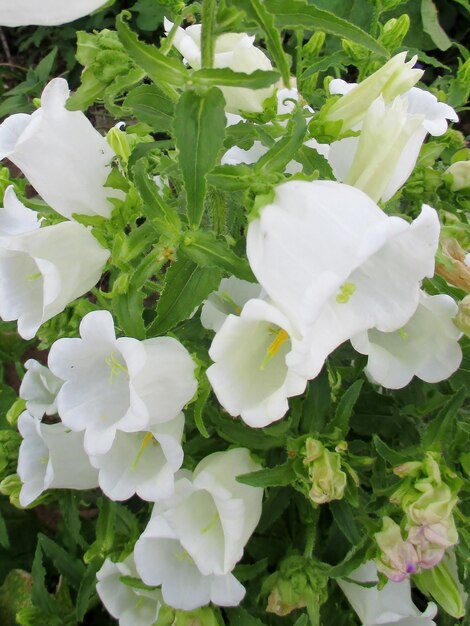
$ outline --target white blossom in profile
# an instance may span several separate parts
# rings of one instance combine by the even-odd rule
[[[326,357],[343,342],[368,329],[374,327],[383,332],[391,332],[404,326],[416,310],[419,302],[421,279],[433,275],[440,227],[436,211],[424,204],[421,213],[411,224],[398,217],[389,217],[363,192],[348,185],[330,181],[289,181],[276,187],[274,200],[259,210],[259,217],[250,221],[247,238],[247,255],[254,274],[269,297],[300,333],[301,339],[286,358],[286,364],[300,375],[310,379],[319,373]]]
[[[138,575],[136,571],[132,553],[123,562],[114,562],[107,558],[96,576],[97,580],[96,590],[103,604],[112,617],[119,621],[119,626],[153,626],[158,618],[162,602],[162,595],[160,590],[149,590],[123,582],[123,577],[138,579]]]
[[[32,25],[51,26],[60,25],[70,22],[87,15],[97,10],[107,4],[108,0],[83,0],[72,2],[65,2],[62,0],[42,0],[39,2],[36,0],[0,0],[0,25],[5,26],[12,27]]]
[[[168,337],[159,337],[142,341],[126,337],[116,338],[113,319],[109,311],[94,311],[85,316],[80,325],[80,338],[65,338],[57,340],[50,349],[48,364],[51,371],[65,382],[56,398],[59,414],[65,425],[75,431],[85,431],[85,449],[89,455],[102,455],[109,451],[114,441],[117,431],[130,432],[148,431],[151,425],[167,422],[175,418],[194,394],[198,385],[194,373],[195,365],[187,350],[175,339]]]
[[[75,214],[110,216],[113,206],[109,198],[123,198],[122,191],[104,187],[111,170],[111,162],[115,155],[104,138],[92,125],[83,112],[66,110],[65,105],[70,93],[67,80],[55,77],[45,88],[41,97],[41,107],[31,114],[19,113],[8,117],[0,126],[0,159],[7,158],[19,168],[40,196],[58,213],[69,219]]]
[[[424,613],[420,612],[413,602],[411,596],[411,588],[409,579],[398,582],[388,581],[381,591],[377,586],[365,587],[354,583],[378,583],[378,577],[377,570],[373,561],[368,561],[348,575],[348,580],[342,579],[337,579],[338,584],[346,596],[351,605],[357,614],[363,626],[436,626],[433,620],[437,612],[437,608],[434,603],[430,603]]]
[[[282,418],[288,410],[288,398],[304,393],[308,378],[299,375],[287,366],[286,358],[298,340],[297,333],[288,319],[273,305],[259,299],[252,299],[245,304],[239,316],[229,314],[215,336],[208,354],[214,362],[207,370],[207,376],[220,403],[231,416],[241,416],[244,422],[253,427],[264,427]]]
[[[5,321],[18,321],[18,332],[25,339],[32,339],[42,324],[64,310],[68,304],[91,289],[98,281],[110,252],[103,248],[87,228],[75,222],[64,222],[50,226],[39,228],[39,223],[26,207],[19,208],[15,234],[15,228],[11,213],[13,205],[18,209],[20,204],[12,191],[6,200],[9,209],[0,209],[0,226],[6,234],[0,235],[0,317]],[[25,227],[32,227],[26,232]]]
[[[257,70],[271,71],[273,69],[270,60],[262,50],[254,46],[255,37],[244,33],[224,33],[215,38],[214,68],[228,68],[234,71],[250,74]],[[236,113],[240,111],[259,112],[263,111],[263,102],[274,93],[274,86],[255,90],[250,88],[221,86],[220,88],[226,101],[226,111],[230,113]],[[185,29],[178,27],[172,43],[191,67],[195,69],[201,69],[201,24],[194,24]],[[167,34],[174,25],[166,18],[164,24]]]
[[[90,455],[90,463],[99,470],[99,485],[105,494],[113,501],[120,501],[125,500],[136,494],[144,500],[155,501],[170,497],[174,490],[174,474],[181,467],[183,460],[183,451],[181,444],[184,426],[184,417],[182,413],[175,418],[167,422],[150,426],[148,432],[129,433],[117,431],[114,441],[109,451],[102,455]]]
[[[98,473],[91,465],[88,457],[83,448],[83,436],[67,429],[62,423],[52,424],[44,424],[25,411],[18,417],[18,428],[23,439],[19,452],[17,472],[23,484],[19,496],[19,501],[22,507],[28,506],[46,490],[52,488],[78,489],[78,490],[94,488],[98,486]]]
[[[19,391],[19,397],[25,400],[28,412],[34,417],[40,420],[45,415],[53,415],[57,413],[56,396],[62,385],[63,381],[55,376],[48,368],[34,359],[28,359],[25,363],[26,372],[21,383]]]
[[[352,346],[359,352],[368,355],[366,373],[372,381],[387,388],[398,389],[405,386],[416,376],[426,382],[435,383],[446,379],[458,369],[462,359],[462,351],[458,343],[461,333],[453,322],[458,310],[457,304],[451,297],[444,294],[431,296],[422,291],[418,307],[409,321],[400,329],[390,333],[384,333],[375,329],[371,329],[351,339]]]

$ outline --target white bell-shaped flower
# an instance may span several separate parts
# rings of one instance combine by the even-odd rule
[[[251,299],[260,297],[261,292],[261,288],[258,284],[239,279],[232,275],[231,277],[222,279],[217,291],[211,293],[207,299],[203,304],[201,311],[201,323],[205,328],[218,332],[229,314],[239,315],[246,302]]]
[[[299,375],[288,367],[286,359],[296,341],[296,333],[289,321],[275,306],[258,299],[253,299],[246,303],[239,316],[229,315],[214,337],[209,354],[214,363],[207,369],[207,376],[220,403],[233,416],[240,416],[251,427],[264,427],[283,417],[288,409],[288,398],[303,393],[308,379]]]
[[[162,595],[160,590],[148,590],[127,584],[123,581],[123,577],[138,578],[133,556],[132,554],[123,561],[115,563],[107,558],[96,576],[97,580],[96,590],[103,604],[112,617],[119,621],[119,626],[153,626],[158,618],[162,602]]]
[[[256,38],[245,33],[224,33],[216,38],[215,45],[214,68],[228,68],[234,71],[250,74],[257,70],[263,70],[268,71],[272,70],[272,64],[263,51],[253,45]],[[263,111],[263,101],[274,93],[274,87],[255,89],[222,86],[220,87],[226,102],[226,111],[230,113],[236,113],[240,111],[259,112]],[[184,29],[178,28],[173,40],[173,44],[191,67],[199,70],[201,66],[201,24],[195,24]],[[167,34],[171,29],[173,24],[165,18],[164,24]]]
[[[68,304],[91,289],[100,278],[103,268],[109,256],[109,252],[101,246],[86,227],[74,222],[65,222],[38,229],[37,223],[32,230],[9,236],[0,236],[0,317],[5,321],[18,320],[18,332],[24,339],[31,339],[42,324],[64,310]],[[22,229],[27,225],[21,213],[18,229]]]
[[[189,611],[203,606],[211,602],[219,606],[235,606],[239,604],[245,595],[245,590],[242,584],[230,573],[224,575],[204,574],[200,571],[192,558],[182,545],[177,534],[166,520],[154,510],[153,514],[146,529],[135,545],[134,556],[137,570],[141,578],[147,585],[160,586],[164,602],[174,608]]]
[[[447,120],[458,121],[457,115],[452,107],[444,103],[438,102],[434,95],[425,90],[413,87],[395,99],[392,103],[386,105],[382,96],[373,102],[365,113],[363,121],[356,128],[361,131],[359,136],[346,138],[332,143],[327,157],[337,179],[362,189],[376,201],[381,200],[388,201],[406,181],[414,169],[422,145],[428,133],[435,137],[445,133],[448,125]],[[358,87],[339,80],[332,81],[335,93],[349,93]]]
[[[41,107],[31,115],[22,113],[12,115],[0,125],[0,160],[6,157],[20,169],[40,196],[57,212],[68,218],[75,214],[110,216],[113,206],[109,198],[123,198],[122,192],[104,186],[111,171],[111,164],[114,154],[105,140],[81,111],[67,111],[65,104],[69,96],[69,88],[65,79],[55,78],[45,88],[41,97]]]
[[[405,387],[415,375],[426,382],[435,383],[447,378],[457,370],[462,360],[462,352],[458,343],[461,333],[452,321],[457,314],[458,308],[454,300],[449,296],[443,294],[431,296],[421,291],[419,306],[411,319],[401,328],[395,332],[385,333],[372,329],[352,338],[351,343],[358,352],[369,356],[366,372],[372,381],[387,388],[396,389]]]
[[[41,221],[36,212],[26,207],[17,197],[13,186],[9,186],[6,190],[4,196],[4,206],[0,210],[0,238],[26,233],[40,228]]]
[[[0,25],[11,27],[31,25],[54,26],[70,22],[93,12],[107,3],[107,0],[80,0],[80,2],[65,2],[62,0],[41,0],[41,2],[34,0],[0,0]]]
[[[54,374],[65,381],[57,397],[58,412],[64,423],[74,431],[85,431],[85,449],[89,455],[101,455],[109,451],[115,438],[116,431],[133,432],[148,430],[151,425],[167,422],[177,416],[196,391],[197,383],[194,374],[195,365],[186,349],[174,338],[162,337],[140,341],[136,339],[124,337],[116,339],[112,315],[106,311],[95,311],[86,315],[80,325],[80,338],[60,339],[53,344],[50,350],[48,364]]]
[[[34,359],[30,359],[25,362],[26,372],[21,383],[19,393],[19,397],[25,400],[28,412],[34,417],[40,420],[45,415],[53,415],[57,413],[56,397],[63,383],[63,381],[55,376],[48,368]]]
[[[184,426],[184,417],[182,413],[175,418],[166,423],[150,426],[148,432],[131,433],[117,432],[112,446],[108,452],[102,455],[90,456],[90,463],[99,470],[99,485],[105,494],[113,501],[120,501],[125,500],[136,494],[144,500],[155,501],[167,498],[173,494],[174,488],[174,474],[181,467],[183,460],[183,450],[181,446],[181,442]]]
[[[23,484],[19,497],[21,506],[26,507],[39,497],[48,488],[84,489],[94,488],[98,486],[98,473],[91,465],[83,447],[83,436],[67,429],[62,423],[52,424],[44,424],[25,411],[18,417],[18,427],[23,439],[19,452],[17,472]]]
[[[243,554],[244,547],[260,519],[263,490],[238,483],[235,478],[241,474],[258,470],[260,466],[252,460],[248,449],[236,448],[227,451],[211,454],[200,462],[190,477],[184,474],[176,483],[173,497],[156,505],[151,520],[135,547],[135,559],[138,572],[144,582],[149,585],[162,585],[163,600],[173,607],[188,610],[205,605],[210,601],[222,606],[230,606],[238,604],[244,596],[244,588],[230,573]]]
[[[276,187],[273,201],[260,209],[258,218],[249,223],[247,239],[247,254],[253,272],[268,295],[303,336],[286,358],[286,363],[302,376],[312,378],[318,374],[327,356],[344,341],[370,328],[391,332],[405,325],[418,307],[421,279],[433,275],[439,232],[439,220],[435,210],[424,204],[420,216],[411,223],[397,217],[389,217],[363,192],[347,185],[330,181],[290,181]]]
[[[378,583],[377,571],[373,561],[368,561],[348,575],[348,580],[336,579],[339,585],[358,616],[363,626],[435,626],[433,619],[437,612],[437,606],[431,602],[422,614],[412,601],[410,583],[409,579],[398,582],[388,582],[380,591],[377,586],[364,587],[349,580],[356,581],[360,583]]]

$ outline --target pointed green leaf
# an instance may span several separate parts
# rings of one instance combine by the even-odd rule
[[[184,86],[187,80],[188,73],[183,63],[175,58],[170,58],[161,53],[159,49],[154,46],[141,42],[133,31],[128,26],[124,20],[123,13],[116,18],[116,29],[121,42],[130,56],[136,64],[144,70],[149,77],[157,84],[162,81],[175,86]]]
[[[256,70],[249,74],[241,72],[237,72],[228,68],[212,68],[195,71],[192,76],[192,80],[196,84],[208,87],[221,85],[247,88],[252,89],[260,89],[269,87],[277,82],[280,77],[278,72],[274,71],[270,71]]]
[[[173,328],[182,321],[189,318],[193,312],[211,292],[217,289],[221,279],[221,273],[214,268],[200,267],[187,258],[180,258],[168,270],[165,277],[165,287],[157,303],[157,317],[148,329],[149,336],[164,333]]]
[[[186,234],[183,241],[183,246],[179,249],[183,252],[196,263],[202,267],[215,267],[223,270],[242,279],[254,282],[254,276],[246,260],[240,257],[232,250],[228,246],[225,240],[217,238],[212,232],[206,231],[191,231]]]
[[[214,168],[208,176],[208,183],[224,191],[236,191],[245,190],[249,187],[251,183],[255,181],[256,176],[252,167],[244,164],[238,165],[223,165]]]
[[[237,476],[236,480],[241,483],[256,487],[263,487],[286,486],[292,484],[296,477],[296,475],[291,463],[286,463],[272,468],[267,468],[257,471]]]
[[[346,391],[341,398],[339,402],[333,419],[329,424],[329,431],[333,432],[338,429],[342,438],[343,438],[347,435],[349,428],[349,421],[356,403],[359,397],[363,384],[363,380],[356,380]]]
[[[81,560],[70,555],[65,549],[43,534],[39,534],[38,539],[43,551],[51,560],[58,572],[64,576],[72,586],[78,589],[85,571],[85,566]]]
[[[301,111],[296,111],[292,116],[286,130],[286,136],[276,142],[272,148],[257,161],[255,169],[259,172],[283,171],[286,166],[295,156],[298,150],[302,147],[307,128],[306,123]]]
[[[140,121],[149,125],[157,132],[170,131],[172,126],[174,115],[174,104],[172,100],[166,96],[154,85],[149,85],[145,84],[135,88],[128,94],[124,102],[124,106],[130,108],[134,116]]]
[[[265,0],[264,4],[267,11],[274,15],[275,22],[278,28],[304,28],[308,30],[321,31],[352,41],[383,57],[388,57],[389,53],[379,42],[360,28],[328,11],[306,3],[302,0]]]
[[[455,425],[459,410],[466,398],[466,391],[465,387],[461,387],[454,396],[453,395],[439,412],[437,416],[429,423],[423,437],[423,445],[425,450],[434,450],[439,451],[445,449],[448,443]]]
[[[179,155],[179,162],[184,182],[189,223],[192,228],[198,228],[204,212],[204,201],[207,187],[206,176],[216,163],[217,156],[223,145],[226,120],[224,109],[225,101],[220,90],[214,87],[203,94],[199,94],[193,91],[186,91],[181,97],[176,107],[176,114],[174,126],[174,132]]]
[[[444,51],[451,47],[452,42],[447,35],[439,23],[438,14],[436,6],[432,0],[421,0],[421,14],[423,26],[423,30],[428,34],[439,49]]]
[[[338,527],[349,542],[353,545],[355,545],[361,541],[361,532],[354,518],[354,513],[350,505],[344,500],[336,500],[329,503],[329,508]]]

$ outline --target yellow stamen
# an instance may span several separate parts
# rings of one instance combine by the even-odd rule
[[[336,302],[340,304],[344,304],[349,302],[350,297],[354,294],[357,288],[355,284],[350,282],[347,282],[340,286],[340,293],[336,297]]]
[[[409,336],[407,332],[402,328],[401,327],[398,332],[401,338],[405,340],[408,339]]]
[[[36,280],[42,276],[41,272],[39,272],[34,274],[28,275],[25,277],[27,281],[32,281]]]
[[[127,374],[128,370],[126,366],[121,363],[117,358],[113,351],[110,356],[105,359],[105,363],[110,367],[110,374],[109,383],[112,384],[113,382],[113,377],[118,375],[123,372]]]
[[[266,354],[261,364],[260,369],[264,370],[267,364],[279,351],[282,346],[289,338],[288,333],[283,329],[279,329],[277,332],[275,337],[271,344],[267,347]]]
[[[192,558],[186,550],[182,549],[181,551],[175,554],[176,557],[178,561],[186,561],[190,563],[194,563],[194,562]]]
[[[205,528],[201,529],[201,533],[204,534],[208,532],[213,528],[220,518],[219,517],[219,513],[216,511],[212,519],[209,523]]]
[[[149,432],[147,432],[143,438],[141,446],[131,467],[132,470],[135,470],[140,459],[145,450],[154,437],[153,433]]]

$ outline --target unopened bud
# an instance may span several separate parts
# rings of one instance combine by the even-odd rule
[[[302,51],[304,56],[308,54],[308,57],[314,58],[318,57],[321,50],[324,44],[326,37],[325,33],[321,31],[316,31],[310,38],[308,42],[304,46]]]
[[[116,155],[126,164],[131,153],[131,150],[128,139],[127,134],[119,128],[115,126],[108,131],[107,137],[107,141],[110,146]]]
[[[459,580],[454,555],[447,555],[436,567],[426,570],[417,575],[413,579],[418,587],[424,594],[429,595],[450,615],[455,618],[459,619],[465,616],[465,604],[467,599],[466,594]]]
[[[449,183],[449,185],[452,191],[459,191],[465,189],[470,189],[470,160],[460,161],[454,163],[446,170],[445,175]]]
[[[411,492],[402,500],[402,506],[411,524],[420,525],[428,525],[440,523],[449,519],[458,500],[448,485],[444,483],[436,486],[425,480],[415,482],[414,488],[420,495]]]
[[[436,273],[442,277],[450,284],[466,291],[470,293],[470,267],[466,262],[466,257],[467,253],[460,245],[456,239],[450,238],[441,242],[441,248],[438,254],[436,265]]]
[[[304,464],[308,465],[309,476],[312,484],[309,494],[310,499],[317,504],[321,504],[342,498],[347,481],[347,475],[341,468],[341,457],[339,453],[331,451],[325,448],[321,442],[310,437],[306,442],[306,453]]]
[[[417,571],[419,558],[413,545],[409,541],[405,541],[402,536],[400,526],[394,522],[391,518],[385,516],[383,519],[383,530],[375,534],[375,539],[380,549],[379,557],[376,563],[377,569],[394,582],[400,582]]]
[[[421,462],[414,461],[410,462],[406,462],[394,468],[393,471],[397,476],[402,477],[408,476],[415,477],[419,474],[423,464]]]
[[[17,474],[11,474],[3,479],[0,483],[0,493],[3,495],[8,496],[12,505],[17,508],[22,509],[22,507],[19,502],[19,496],[22,486],[21,480]]]
[[[380,41],[384,47],[391,51],[393,51],[401,46],[403,40],[408,32],[410,25],[410,19],[407,14],[403,14],[398,18],[393,18],[387,21],[384,26]]]
[[[470,295],[459,302],[458,307],[458,311],[457,315],[453,320],[458,329],[462,331],[465,335],[470,336]]]

